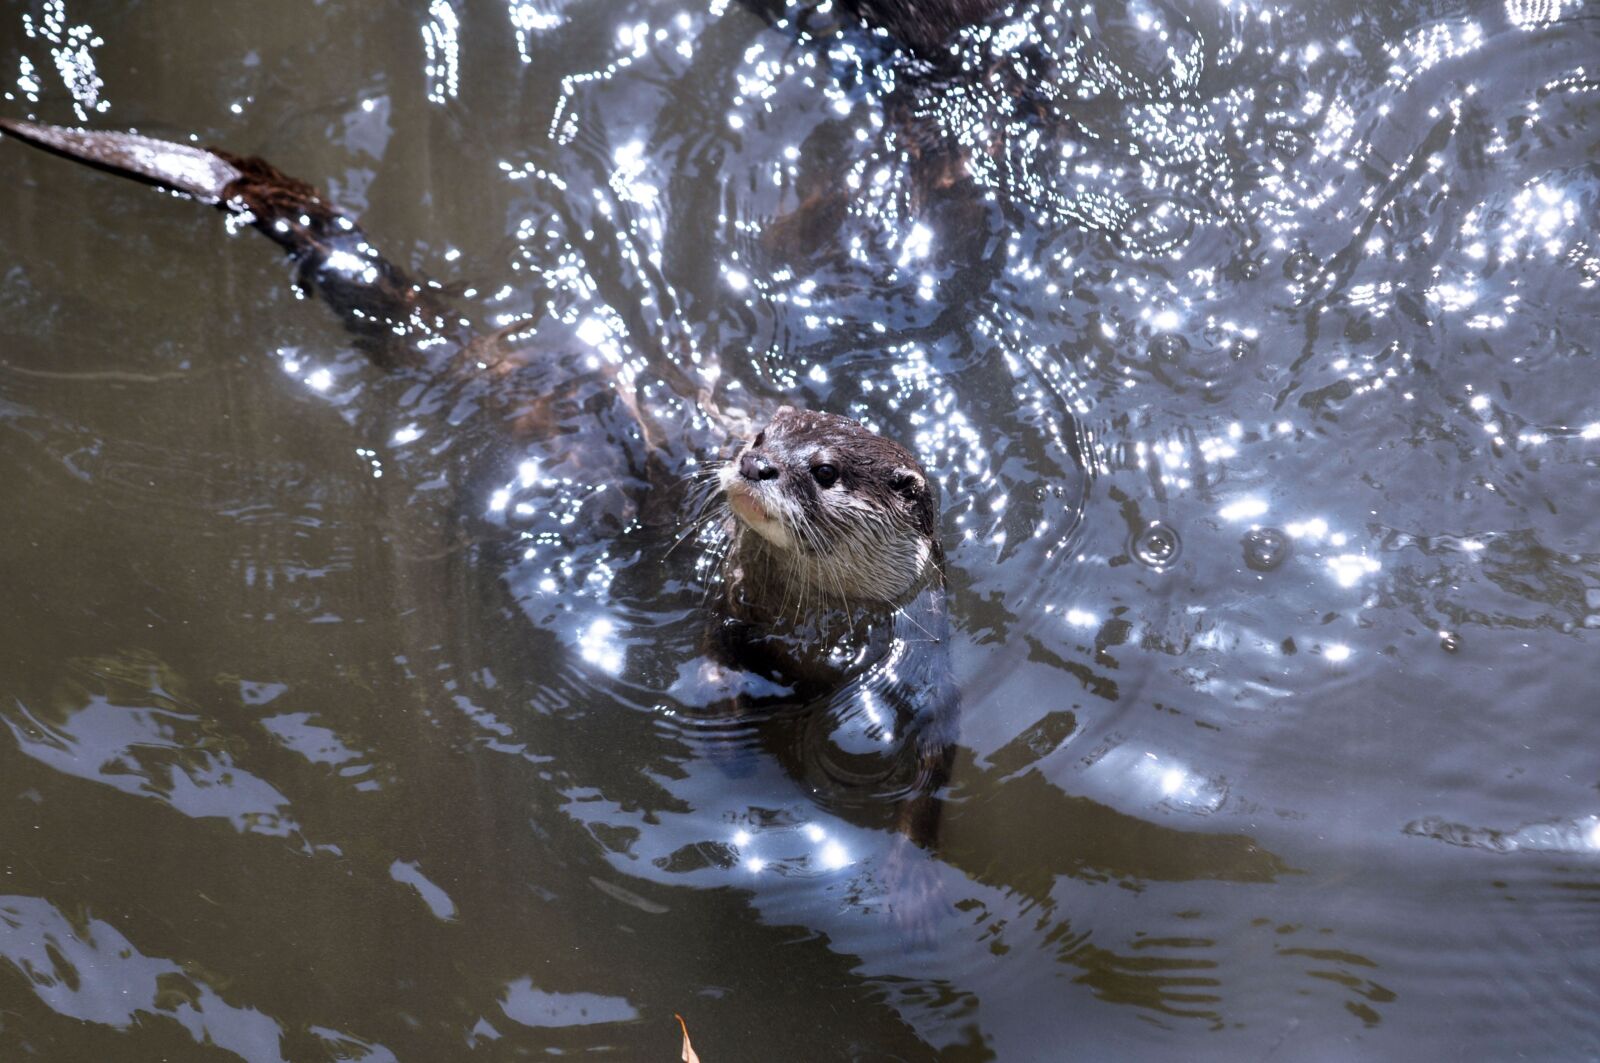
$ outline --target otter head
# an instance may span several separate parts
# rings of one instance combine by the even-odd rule
[[[782,611],[810,604],[844,606],[897,604],[935,572],[942,558],[937,531],[937,507],[924,471],[910,452],[848,418],[785,407],[720,472],[721,485],[734,520],[735,548],[730,557],[740,569],[744,595]]]

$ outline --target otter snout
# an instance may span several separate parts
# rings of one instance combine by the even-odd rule
[[[757,454],[752,450],[747,450],[739,460],[739,470],[742,477],[749,481],[756,482],[774,479],[779,475],[779,468],[762,455]]]

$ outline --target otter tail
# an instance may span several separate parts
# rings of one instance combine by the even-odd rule
[[[382,256],[354,222],[325,199],[313,186],[283,173],[261,158],[237,156],[224,151],[172,143],[132,133],[91,131],[0,119],[0,130],[27,143],[99,169],[182,193],[244,219],[288,251],[296,266],[296,281],[319,294],[339,315],[361,349],[383,368],[424,364],[423,341],[443,336],[458,323],[432,289],[417,283]]]

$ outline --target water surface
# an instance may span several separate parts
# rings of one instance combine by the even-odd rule
[[[568,1054],[674,1059],[680,1012],[705,1060],[1600,1056],[1600,775],[1593,744],[1600,595],[1600,396],[1597,392],[1600,22],[1574,2],[1028,5],[965,37],[937,69],[831,10],[731,3],[106,4],[10,3],[0,15],[0,105],[8,116],[140,131],[258,154],[328,190],[406,268],[444,283],[479,330],[533,317],[538,360],[505,386],[547,416],[516,442],[483,398],[372,370],[324,306],[296,295],[276,248],[195,205],[0,142],[0,484],[4,485],[0,778],[0,1042],[8,1059],[446,1059]],[[662,492],[605,362],[641,374],[689,473],[707,424],[654,381],[675,370],[754,412],[785,401],[857,416],[915,449],[943,493],[952,630],[944,651],[911,655],[896,687],[853,686],[823,713],[719,718],[696,683],[714,567],[682,532],[684,497]],[[886,690],[914,709],[946,657],[961,711],[935,844],[908,845],[886,800],[827,767],[827,715]]]

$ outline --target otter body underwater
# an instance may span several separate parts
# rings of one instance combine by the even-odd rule
[[[837,700],[894,646],[897,616],[924,648],[914,669],[892,670],[887,695],[899,718],[883,731],[897,740],[889,757],[879,738],[855,733],[798,743],[781,736],[776,748],[842,751],[843,769],[822,769],[851,804],[893,803],[896,828],[923,847],[935,842],[938,800],[952,754],[956,700],[944,650],[943,561],[934,488],[916,458],[902,446],[842,416],[781,406],[762,417],[725,409],[703,385],[663,365],[660,383],[720,429],[712,450],[734,455],[717,470],[718,519],[725,532],[721,592],[708,616],[707,659],[691,697],[719,715],[752,707],[742,689],[780,689],[785,704],[811,706]],[[313,188],[261,160],[124,133],[86,131],[0,119],[0,131],[54,153],[192,197],[249,223],[288,251],[298,284],[332,306],[360,349],[376,366],[475,390],[475,399],[514,444],[533,436],[549,411],[504,380],[538,356],[523,345],[530,321],[475,336],[434,287],[418,283],[378,253],[359,227]],[[637,426],[653,491],[665,494],[713,456],[665,427],[640,383],[617,374],[610,390]],[[812,779],[818,764],[790,765],[790,771]],[[817,713],[807,709],[799,726],[815,725]],[[793,727],[797,716],[789,712],[776,727]]]

